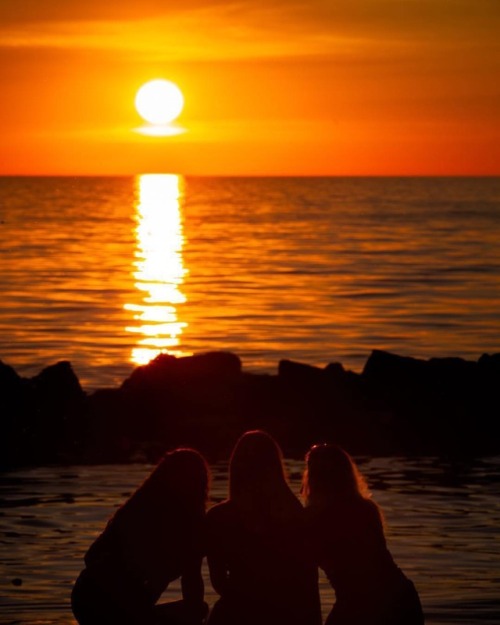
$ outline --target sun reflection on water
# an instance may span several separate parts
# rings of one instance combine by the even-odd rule
[[[180,289],[187,271],[184,265],[182,252],[184,241],[181,207],[182,189],[182,180],[180,176],[172,174],[145,174],[137,177],[136,236],[137,246],[135,254],[133,277],[138,294],[142,296],[137,303],[126,303],[125,309],[132,312],[135,324],[127,327],[127,331],[138,335],[137,346],[132,349],[131,360],[136,365],[145,364],[162,352],[167,352],[174,355],[185,355],[178,347],[180,343],[180,336],[187,324],[179,320],[178,307],[187,300]]]

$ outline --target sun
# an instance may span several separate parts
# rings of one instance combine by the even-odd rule
[[[177,85],[170,81],[162,79],[157,79],[148,82],[141,86],[136,95],[135,100],[135,107],[140,116],[147,122],[154,125],[165,125],[176,119],[180,114],[184,106],[184,98],[182,93]]]

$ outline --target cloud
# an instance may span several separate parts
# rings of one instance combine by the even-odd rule
[[[216,0],[210,3],[205,0],[179,0],[177,8],[174,1],[168,3],[163,0],[118,0],[109,0],[105,3],[101,0],[15,0],[0,0],[0,23],[4,26],[8,25],[37,24],[60,22],[126,21],[144,18],[154,18],[164,16],[181,9],[188,10],[210,6],[214,7],[223,6],[228,3]]]
[[[232,5],[193,6],[153,17],[129,17],[125,19],[93,19],[63,20],[61,14],[54,20],[46,19],[42,29],[37,21],[4,22],[0,29],[2,46],[13,48],[38,48],[104,50],[129,53],[173,61],[230,60],[320,56],[351,47],[361,38],[350,36],[346,37],[338,32],[312,28],[295,23],[288,14],[288,27],[282,28],[285,17],[279,10],[262,7],[249,9],[247,5],[236,4]]]
[[[139,57],[158,62],[306,58],[356,59],[362,56],[369,61],[380,59],[405,59],[419,55],[454,54],[455,48],[465,45],[488,49],[488,56],[500,54],[497,42],[500,25],[500,2],[496,0],[309,0],[236,0],[232,2],[189,0],[166,3],[161,0],[123,0],[118,4],[96,0],[62,2],[58,0],[0,0],[0,46],[14,48],[44,48],[86,50],[101,50]]]

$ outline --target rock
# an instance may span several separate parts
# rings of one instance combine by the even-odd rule
[[[479,417],[476,424],[481,440],[489,443],[488,453],[495,454],[499,452],[500,430],[500,353],[490,355],[483,353],[478,362],[478,407],[477,411]]]
[[[12,367],[0,360],[0,394],[9,393],[14,389],[18,387],[22,379]]]
[[[159,356],[146,366],[137,368],[121,387],[131,404],[142,407],[143,411],[163,416],[167,415],[171,419],[182,420],[198,414],[201,420],[207,414],[225,413],[230,410],[234,399],[235,389],[241,376],[241,361],[236,355],[224,352],[212,352],[181,358],[164,355]]]
[[[231,352],[214,351],[186,357],[177,358],[177,368],[179,375],[186,376],[189,378],[197,378],[204,377],[220,379],[233,379],[241,374],[242,368],[240,358]]]
[[[128,391],[139,389],[161,390],[173,383],[186,383],[201,379],[222,380],[233,379],[241,374],[241,362],[238,356],[228,352],[210,352],[191,356],[178,358],[165,354],[161,354],[148,364],[135,369],[122,385],[123,389]]]
[[[426,361],[409,357],[397,355],[389,352],[378,350],[373,350],[364,367],[362,373],[363,378],[373,383],[381,384],[385,385],[389,383],[392,385],[400,383],[409,384],[422,383],[428,375],[427,365]]]
[[[61,361],[43,369],[40,373],[27,381],[23,406],[24,411],[19,453],[23,457],[36,464],[47,463],[72,462],[73,453],[82,429],[82,419],[86,405],[86,395],[69,361]]]
[[[323,381],[324,374],[323,370],[317,367],[286,359],[279,360],[278,369],[278,374],[280,378],[288,382],[294,383],[296,382],[301,384],[313,382],[314,383]]]
[[[428,361],[429,377],[435,390],[441,392],[448,392],[454,394],[462,394],[466,391],[470,390],[476,385],[478,372],[478,363],[455,357],[453,358],[432,358]]]
[[[487,407],[497,395],[490,377],[499,365],[496,358],[483,357],[479,363],[458,358],[432,358],[427,361],[404,357],[380,351],[374,351],[365,366],[363,377],[367,380],[374,395],[380,399],[392,422],[392,430],[404,451],[413,453],[463,455],[476,454],[499,448],[489,441],[498,434],[498,413],[495,419],[492,414],[486,418],[489,411]]]
[[[197,446],[200,450],[212,452],[217,442],[225,439],[224,430],[233,431],[236,417],[236,398],[241,377],[241,361],[237,356],[226,352],[211,352],[179,359],[163,353],[147,365],[135,369],[119,388],[95,392],[89,399],[89,410],[90,436],[89,447],[95,455],[102,455],[108,447],[114,457],[119,457],[122,451],[137,456],[139,448],[141,454],[148,454],[150,449],[157,456],[159,447],[166,448],[185,445]],[[98,440],[108,441],[99,445]]]
[[[39,400],[55,405],[63,405],[68,403],[81,401],[85,396],[84,392],[76,375],[73,370],[70,362],[66,361],[61,361],[45,368],[36,376],[31,379],[31,385],[33,390],[38,396]]]
[[[488,378],[488,379],[496,382],[500,385],[500,353],[489,355],[491,354],[484,354],[479,358],[478,363],[478,368],[481,376]]]
[[[0,423],[2,428],[11,427],[15,427],[15,421],[23,411],[22,405],[23,401],[23,389],[25,382],[12,367],[0,361]]]
[[[374,349],[361,374],[346,371],[341,363],[331,363],[322,368],[286,359],[279,361],[277,375],[242,372],[240,358],[229,352],[212,352],[181,358],[163,354],[147,365],[136,369],[119,388],[97,390],[89,396],[83,391],[70,363],[63,361],[46,368],[30,380],[20,377],[12,367],[0,362],[0,408],[2,412],[0,440],[0,459],[5,466],[70,462],[128,462],[137,459],[156,461],[165,450],[178,446],[194,446],[212,459],[226,457],[239,435],[248,429],[265,428],[279,440],[286,454],[301,457],[311,444],[324,441],[337,442],[354,454],[390,454],[477,455],[500,452],[500,354],[484,354],[477,363],[457,358],[432,358],[426,361]]]

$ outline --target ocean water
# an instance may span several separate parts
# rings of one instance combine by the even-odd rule
[[[85,389],[118,385],[135,367],[163,351],[181,355],[216,349],[236,351],[247,370],[275,371],[281,357],[323,366],[336,360],[359,372],[373,348],[419,357],[454,356],[476,359],[484,352],[500,352],[500,179],[300,178],[184,178],[173,175],[145,175],[125,178],[0,178],[0,358],[28,377],[60,359],[70,360]],[[365,458],[360,463],[386,516],[390,549],[419,590],[429,624],[500,624],[500,458],[487,458],[456,466],[441,459]],[[151,469],[144,465],[95,467],[45,467],[11,471],[0,475],[0,623],[28,625],[73,625],[68,598],[84,552],[111,513]],[[218,502],[227,492],[227,474],[223,464],[214,467],[212,498]],[[298,493],[302,463],[287,461],[293,487]],[[334,598],[323,578],[320,586],[326,612]],[[204,569],[208,600],[216,600]],[[173,598],[179,589],[170,588],[165,598]]]
[[[416,357],[455,356],[476,359],[483,353],[500,352],[500,178],[190,178],[161,174],[117,178],[0,178],[0,358],[26,377],[61,359],[70,360],[85,389],[117,385],[136,367],[163,351],[181,355],[217,349],[237,352],[247,370],[275,371],[281,357],[316,365],[337,361],[359,372],[374,347]]]
[[[360,466],[367,478],[375,500],[381,505],[386,519],[388,543],[396,561],[417,586],[425,612],[427,625],[498,625],[500,618],[500,456],[460,465],[453,465],[439,459],[370,458],[360,459]],[[84,553],[116,508],[150,471],[150,467],[143,465],[130,466],[52,467],[17,470],[2,475],[0,481],[0,622],[4,625],[74,625],[70,607],[70,596],[72,585],[82,567]],[[213,466],[212,487],[212,503],[227,497],[227,472],[224,463]],[[286,461],[293,490],[298,494],[303,467],[300,461]],[[325,578],[320,576],[320,589],[324,613],[328,613],[335,597]],[[203,569],[207,602],[212,606],[216,599],[205,564]],[[163,599],[170,600],[180,597],[178,583],[169,587]]]

